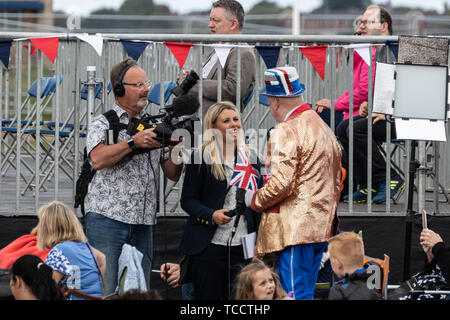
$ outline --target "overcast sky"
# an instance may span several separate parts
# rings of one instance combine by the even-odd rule
[[[53,0],[54,10],[61,10],[70,13],[77,13],[83,15],[87,15],[92,11],[104,7],[117,9],[125,0]],[[159,4],[164,4],[170,7],[171,11],[181,14],[187,13],[193,10],[202,10],[210,8],[213,0],[154,0],[154,3]],[[397,6],[401,5],[415,7],[420,7],[426,9],[435,9],[442,13],[445,1],[450,7],[450,0],[391,0],[393,6]],[[309,12],[322,4],[322,0],[271,0],[271,1],[279,4],[279,6],[285,7],[292,4],[295,1],[300,1],[300,11]],[[262,0],[239,0],[245,10],[249,10],[252,6],[261,1]],[[373,3],[384,4],[389,0],[374,0]]]

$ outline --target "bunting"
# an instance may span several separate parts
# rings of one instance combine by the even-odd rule
[[[190,49],[193,45],[194,44],[186,43],[185,43],[164,42],[164,43],[169,49],[175,57],[180,67],[180,69],[182,69],[184,65],[190,50]]]
[[[354,44],[345,46],[343,47],[349,49],[349,48],[353,48],[356,53],[369,65],[370,63],[370,52],[369,47],[372,45],[368,44]]]
[[[103,44],[103,37],[99,36],[91,36],[87,34],[75,34],[77,38],[78,38],[83,41],[86,42],[93,47],[99,56],[103,55],[102,54]]]
[[[36,47],[35,46],[31,44],[30,49],[31,47],[30,51],[30,55],[35,55],[37,54],[36,49]],[[24,44],[23,47],[24,49],[28,50],[29,46],[28,44]]]
[[[286,47],[280,46],[258,46],[242,45],[220,44],[205,45],[199,44],[201,46],[206,46],[213,47],[220,63],[224,67],[231,49],[237,47],[248,47],[255,48],[264,61],[267,68],[273,68],[277,66],[280,54],[280,49]],[[311,63],[314,68],[318,73],[323,81],[325,77],[326,54],[328,46],[299,46],[298,48],[302,53]],[[14,40],[31,40],[31,46],[30,55],[35,54],[35,49],[39,48],[54,64],[58,51],[59,37],[46,37],[42,38],[23,38]],[[195,44],[187,43],[163,42],[173,54],[182,70],[191,48]],[[128,55],[137,61],[151,41],[136,41],[120,39]],[[373,44],[367,43],[362,44],[339,45],[340,50],[352,48],[368,65],[370,58],[370,48]],[[86,34],[75,34],[79,39],[86,42],[94,48],[99,56],[102,56],[103,41],[103,37],[97,35],[93,36]],[[7,69],[9,65],[10,51],[12,40],[0,40],[0,59]],[[385,45],[387,45],[397,59],[398,53],[398,42],[392,41],[387,41]],[[28,44],[24,44],[24,48],[28,48]],[[338,58],[335,63],[338,64]],[[292,46],[287,47],[292,49]]]
[[[9,67],[10,51],[12,40],[0,40],[0,59],[4,65],[7,70]]]
[[[219,46],[214,46],[214,50],[223,69],[227,60],[230,50],[231,52],[232,46],[226,45],[225,46],[221,45]]]
[[[129,57],[133,58],[136,62],[139,59],[143,52],[146,48],[148,46],[149,42],[134,41],[126,40],[122,40],[123,39],[120,40],[126,51]]]
[[[387,41],[386,45],[387,45],[395,57],[395,60],[399,59],[398,58],[398,42],[392,41]]]
[[[266,65],[268,69],[276,67],[278,63],[281,46],[255,46],[256,49],[262,58]]]
[[[309,47],[303,47],[299,48],[300,50],[311,63],[314,68],[318,73],[322,80],[324,80],[325,76],[326,53],[327,47],[328,46],[311,46]]]
[[[47,38],[29,38],[30,41],[39,49],[54,63],[55,61],[58,49],[59,37],[51,37]]]

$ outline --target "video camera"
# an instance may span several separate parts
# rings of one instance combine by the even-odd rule
[[[170,90],[176,96],[172,104],[160,109],[160,114],[152,116],[146,113],[141,119],[134,118],[130,120],[127,130],[127,132],[131,137],[138,132],[150,128],[154,128],[154,131],[157,135],[155,139],[165,147],[171,145],[176,145],[182,141],[171,139],[173,131],[180,129],[186,129],[193,138],[194,130],[194,122],[199,120],[197,116],[192,116],[198,109],[200,105],[197,97],[193,95],[187,95],[188,91],[196,84],[199,79],[199,77],[195,71],[191,70],[181,84]],[[190,116],[190,117],[180,120],[178,118],[184,116]]]

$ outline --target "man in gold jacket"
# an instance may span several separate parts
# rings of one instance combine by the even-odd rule
[[[264,75],[265,79],[265,88],[263,93],[268,96],[271,114],[278,123],[271,135],[271,179],[253,195],[251,208],[262,213],[255,250],[255,255],[262,256],[269,253],[277,253],[277,261],[280,278],[285,291],[293,294],[296,300],[312,300],[323,251],[327,248],[327,241],[334,233],[336,226],[336,213],[340,195],[341,163],[341,149],[333,132],[311,107],[303,101],[302,94],[306,87],[300,83],[297,71],[292,67],[282,67],[267,70]]]

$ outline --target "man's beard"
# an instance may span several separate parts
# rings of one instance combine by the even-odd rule
[[[138,107],[143,109],[144,108],[148,105],[148,101],[145,101],[139,100],[136,105]]]

